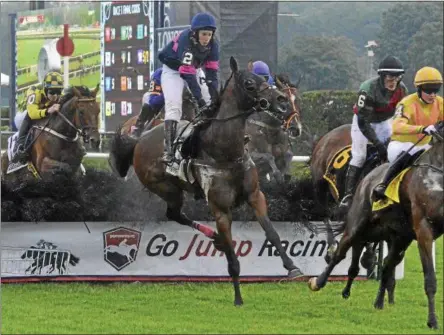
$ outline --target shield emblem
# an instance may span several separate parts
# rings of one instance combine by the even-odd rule
[[[104,260],[114,268],[119,271],[134,262],[136,259],[142,233],[139,231],[124,227],[120,227],[105,232],[103,233],[104,245]]]

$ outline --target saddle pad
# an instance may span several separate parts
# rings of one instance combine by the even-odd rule
[[[339,193],[337,183],[337,177],[340,172],[348,168],[348,163],[351,158],[351,145],[342,148],[336,153],[328,164],[326,171],[324,175],[324,179],[329,182],[332,187],[334,191],[336,199],[340,198],[339,197]]]
[[[400,203],[399,194],[399,189],[402,181],[405,175],[410,169],[412,167],[408,167],[400,172],[389,184],[386,189],[385,194],[386,198],[375,201],[372,204],[372,211],[375,212],[387,208],[396,203]]]
[[[13,150],[16,142],[18,138],[18,131],[8,138],[8,147],[7,152],[9,161],[11,161],[14,153]]]

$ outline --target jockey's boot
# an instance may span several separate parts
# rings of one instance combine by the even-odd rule
[[[355,189],[358,179],[362,170],[362,168],[351,165],[350,165],[347,172],[346,179],[344,196],[341,201],[338,208],[339,214],[341,215],[345,214],[348,210],[352,202],[353,198],[354,189]]]
[[[24,117],[18,135],[18,137],[17,141],[13,150],[14,155],[11,161],[11,163],[15,163],[19,162],[23,164],[27,162],[28,158],[28,153],[26,149],[25,151],[25,141],[27,136],[26,136],[32,123],[32,121],[28,114]]]
[[[143,104],[141,111],[139,114],[134,127],[131,135],[136,138],[140,137],[144,129],[145,124],[148,119],[150,115],[151,107],[147,104]]]
[[[404,154],[405,152],[403,151],[394,162],[390,165],[385,174],[381,183],[376,186],[373,191],[375,198],[379,200],[384,198],[386,189],[391,180],[396,177],[399,172],[403,169],[410,159],[412,157],[408,153]]]
[[[173,143],[175,139],[176,135],[176,131],[178,122],[174,120],[165,120],[164,124],[165,126],[164,134],[165,138],[165,146],[164,153],[162,159],[163,162],[167,164],[171,163],[174,160]]]

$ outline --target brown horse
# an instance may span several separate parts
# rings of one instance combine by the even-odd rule
[[[287,75],[277,75],[275,78],[276,85],[279,90],[285,93],[290,102],[291,109],[292,113],[287,123],[282,126],[282,124],[266,113],[254,114],[248,118],[246,132],[250,139],[247,147],[253,160],[258,168],[259,174],[261,178],[261,182],[266,180],[266,175],[271,175],[277,182],[282,183],[285,179],[292,178],[288,173],[290,168],[293,154],[290,148],[290,140],[301,135],[302,130],[301,117],[301,98],[298,90],[299,80],[297,84],[292,84]]]
[[[86,97],[80,92],[86,93],[85,89],[72,87],[61,97],[59,102],[61,106],[60,112],[54,114],[47,118],[38,121],[32,126],[26,142],[27,150],[31,150],[30,159],[31,164],[23,165],[29,169],[22,168],[10,173],[7,173],[9,163],[7,151],[2,157],[2,178],[6,181],[14,181],[25,182],[30,180],[50,178],[54,172],[62,171],[70,175],[75,175],[80,172],[79,168],[85,152],[83,145],[80,141],[80,137],[86,143],[93,139],[96,143],[100,143],[100,136],[97,126],[98,115],[100,111],[94,102],[97,90],[88,93]]]
[[[394,203],[391,207],[376,212],[372,210],[373,201],[372,197],[373,189],[382,179],[389,164],[381,165],[366,175],[358,186],[350,209],[343,227],[338,228],[338,232],[345,230],[337,248],[324,272],[318,277],[309,279],[309,288],[316,291],[320,289],[326,285],[328,277],[338,263],[344,259],[349,248],[352,247],[352,262],[349,269],[349,280],[343,292],[344,297],[349,297],[351,284],[359,270],[359,256],[366,242],[378,242],[382,240],[389,242],[389,252],[383,264],[380,286],[374,306],[379,309],[383,309],[385,290],[389,291],[389,302],[393,304],[395,283],[394,274],[395,268],[402,260],[406,250],[413,240],[417,239],[424,276],[424,286],[428,301],[428,320],[427,325],[431,328],[437,328],[438,324],[435,313],[436,276],[433,264],[432,245],[434,240],[441,236],[444,232],[444,189],[443,181],[444,132],[441,126],[440,134],[435,134],[433,146],[416,160],[405,174],[399,188],[399,203]]]
[[[352,141],[351,136],[351,124],[345,124],[332,130],[320,138],[313,148],[309,164],[314,188],[316,201],[319,205],[319,213],[323,219],[327,235],[327,242],[329,248],[326,257],[327,264],[337,244],[333,237],[331,218],[335,213],[332,204],[334,203],[338,204],[344,193],[345,181],[345,175],[348,168],[350,155],[346,153],[342,158],[344,163],[342,168],[342,172],[336,175],[336,180],[337,190],[328,182],[324,176],[331,161],[340,150],[345,147],[351,145]],[[375,155],[373,146],[369,145],[368,150],[368,154],[371,158],[366,163],[362,171],[360,179],[380,164],[379,157]],[[366,246],[366,252],[364,253],[362,263],[364,267],[368,269],[372,267],[375,258],[374,249],[370,244]]]
[[[259,186],[257,169],[244,148],[244,140],[246,121],[250,114],[267,110],[284,123],[288,117],[288,100],[283,93],[271,87],[260,77],[247,71],[239,71],[235,58],[231,57],[230,62],[232,73],[219,99],[219,106],[216,116],[208,120],[207,126],[198,132],[198,145],[197,152],[188,165],[191,176],[187,177],[189,181],[167,174],[165,165],[160,161],[164,146],[164,128],[162,124],[151,129],[138,140],[117,131],[111,147],[111,166],[121,177],[125,176],[130,165],[133,165],[137,176],[144,186],[167,202],[166,218],[199,230],[209,237],[215,239],[215,246],[220,250],[224,251],[228,262],[228,270],[233,282],[235,296],[234,305],[243,305],[239,283],[240,265],[233,247],[231,229],[233,208],[246,202],[253,208],[256,216],[268,239],[277,249],[290,278],[301,276],[302,272],[294,264],[282,246],[281,241],[268,216],[266,200]],[[181,210],[184,198],[183,191],[204,195],[216,220],[217,234],[210,228],[197,223],[188,218]],[[190,123],[182,120],[179,125],[178,134]]]

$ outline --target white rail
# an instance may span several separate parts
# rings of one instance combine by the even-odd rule
[[[84,156],[87,158],[93,158],[106,159],[109,157],[109,153],[102,153],[90,152],[86,152],[88,153]],[[293,156],[292,161],[293,162],[306,162],[309,160],[309,156]],[[2,156],[3,154],[5,151],[6,150],[2,150],[1,152]]]

